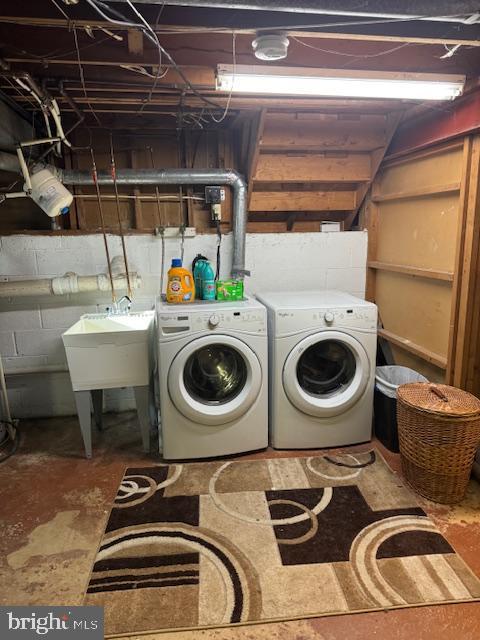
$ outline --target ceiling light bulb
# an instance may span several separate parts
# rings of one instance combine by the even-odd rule
[[[454,75],[428,74],[417,73],[352,71],[327,69],[275,67],[237,65],[235,69],[230,65],[219,65],[217,71],[217,89],[221,91],[258,94],[356,98],[375,99],[375,98],[405,100],[451,100],[462,93],[466,76]]]

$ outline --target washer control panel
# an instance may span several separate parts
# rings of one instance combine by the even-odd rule
[[[165,311],[161,308],[158,312],[157,319],[159,334],[165,336],[189,332],[196,333],[201,331],[208,332],[219,332],[233,330],[240,332],[257,333],[261,334],[266,333],[267,328],[266,309],[260,308],[234,309],[230,308],[224,310],[218,309],[198,309],[192,310],[188,309],[185,313],[181,312]]]

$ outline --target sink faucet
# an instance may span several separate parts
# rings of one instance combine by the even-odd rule
[[[107,308],[108,315],[115,315],[128,314],[130,310],[132,302],[129,296],[125,295],[119,300],[113,303],[112,307]]]

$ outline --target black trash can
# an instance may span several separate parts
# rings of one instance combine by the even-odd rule
[[[390,451],[399,453],[399,445],[396,412],[397,399],[396,399],[398,387],[403,384],[411,382],[429,382],[424,376],[413,370],[402,366],[380,366],[376,368],[374,399],[374,425],[375,435]]]

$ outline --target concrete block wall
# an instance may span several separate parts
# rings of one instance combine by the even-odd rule
[[[249,234],[247,238],[246,265],[252,274],[245,282],[247,294],[270,290],[279,291],[336,288],[364,298],[365,289],[367,236],[365,232]],[[91,294],[0,300],[0,350],[6,371],[43,368],[67,368],[61,334],[84,313],[103,311],[110,303],[110,293],[95,292]],[[3,236],[0,240],[0,280],[31,279],[53,277],[72,271],[80,275],[93,275],[106,272],[106,262],[102,235],[98,234],[80,236],[49,236],[21,235]],[[18,418],[74,414],[75,410],[69,376],[65,371],[39,375],[27,374],[8,376],[7,380],[13,413]],[[135,292],[133,310],[151,309],[159,292],[161,264],[161,240],[151,235],[133,235],[126,238],[130,270],[138,270],[142,278],[142,288]],[[190,264],[197,253],[202,253],[215,262],[217,240],[215,235],[199,235],[185,239],[185,264]],[[105,401],[106,410],[123,410],[133,408],[134,404],[131,389],[107,391]],[[228,235],[222,239],[221,262],[221,277],[228,277],[232,252],[232,237]],[[180,244],[178,239],[166,239],[165,273],[173,257],[179,257]],[[108,236],[111,257],[121,254],[120,239],[116,236]]]

